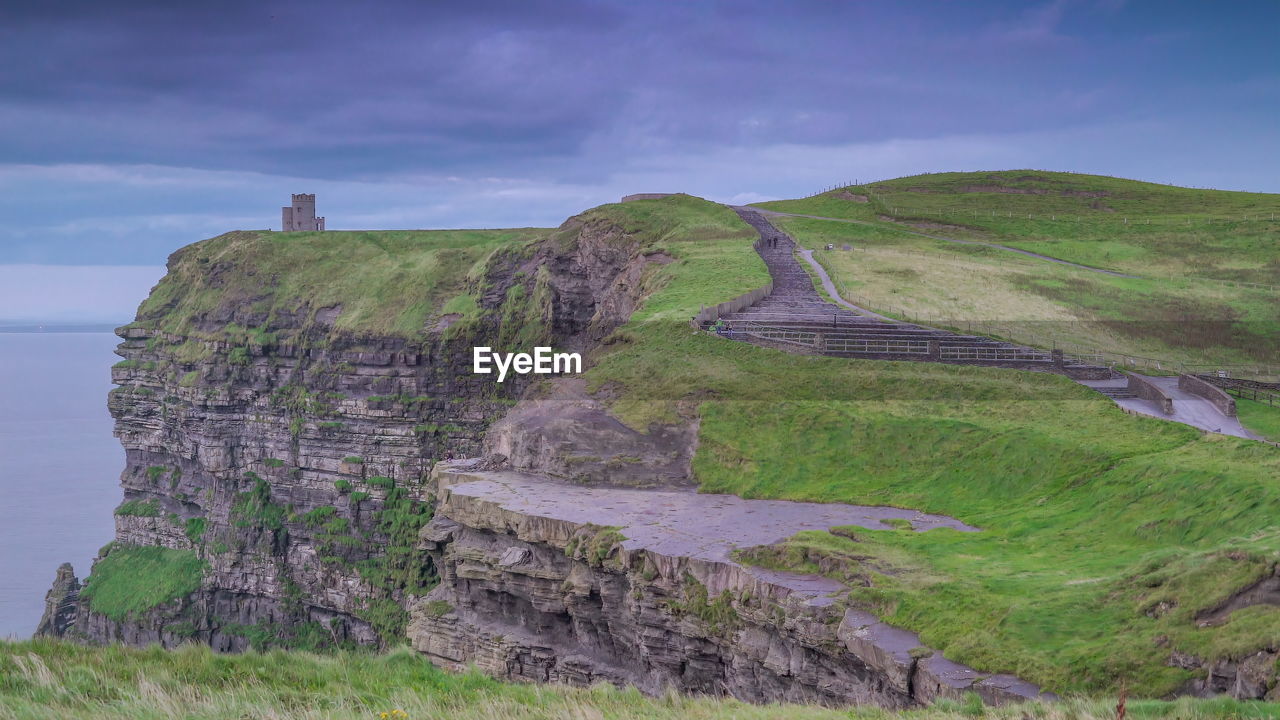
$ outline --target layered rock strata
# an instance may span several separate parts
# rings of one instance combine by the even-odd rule
[[[409,635],[415,647],[446,668],[460,668],[472,663],[499,677],[584,684],[601,681],[634,685],[653,694],[669,688],[760,701],[816,702],[835,705],[865,702],[898,709],[975,692],[991,703],[1045,696],[1034,686],[1011,677],[976,672],[923,647],[915,634],[885,625],[870,614],[844,605],[841,583],[819,576],[776,571],[740,564],[731,557],[735,549],[777,542],[798,532],[847,525],[887,530],[886,519],[906,520],[917,532],[942,527],[967,533],[976,530],[951,518],[892,508],[753,500],[675,490],[664,491],[572,486],[527,473],[473,470],[463,461],[438,464],[434,474],[439,486],[437,513],[421,537],[441,572],[442,584],[413,606]]]
[[[197,591],[147,610],[109,616],[94,611],[94,601],[68,592],[41,633],[97,642],[174,645],[195,640],[229,652],[258,644],[290,644],[302,628],[323,644],[376,644],[395,634],[409,594],[435,582],[429,558],[416,559],[410,543],[398,548],[396,533],[411,533],[430,516],[431,490],[424,484],[434,461],[480,454],[486,428],[509,410],[530,383],[518,375],[499,385],[489,376],[472,374],[472,346],[491,345],[510,352],[516,337],[561,348],[587,348],[625,321],[639,301],[651,269],[670,259],[641,251],[641,244],[617,225],[582,216],[536,242],[510,244],[493,253],[460,291],[472,294],[479,313],[462,323],[460,315],[433,315],[419,333],[400,336],[360,334],[335,329],[344,307],[296,305],[278,295],[276,278],[258,278],[252,259],[204,252],[201,242],[173,254],[166,277],[135,322],[118,331],[122,339],[109,405],[126,458],[115,538],[94,563],[130,548],[166,548],[198,558],[203,568]],[[213,298],[211,307],[183,301],[198,290]],[[59,571],[59,588],[79,581]]]

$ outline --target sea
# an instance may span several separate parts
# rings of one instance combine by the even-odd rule
[[[113,537],[113,511],[123,496],[117,480],[124,466],[124,452],[112,433],[112,422],[107,409],[111,365],[121,359],[112,352],[120,339],[101,326],[70,327],[54,332],[36,326],[25,328],[0,328],[0,638],[30,638],[42,614],[45,595],[61,562],[71,562],[83,580],[97,551]]]

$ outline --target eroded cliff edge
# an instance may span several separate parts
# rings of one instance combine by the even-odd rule
[[[575,486],[530,473],[476,469],[468,460],[437,464],[434,474],[439,490],[436,516],[422,532],[422,545],[440,568],[442,583],[413,606],[409,635],[415,647],[446,668],[461,669],[472,663],[498,677],[588,685],[600,681],[633,685],[652,693],[673,690],[732,696],[751,701],[780,701],[908,707],[976,692],[991,704],[1046,696],[1035,687],[1010,676],[976,672],[923,646],[915,634],[889,626],[843,602],[843,585],[820,576],[776,571],[741,564],[730,557],[734,549],[771,543],[798,532],[847,525],[888,530],[887,520],[907,522],[920,532],[940,527],[976,532],[955,519],[893,508],[751,500],[679,490],[649,490]]]
[[[61,570],[41,632],[89,641],[171,645],[193,640],[232,652],[252,646],[315,647],[393,642],[403,634],[408,598],[437,582],[430,558],[415,549],[418,529],[431,517],[432,494],[424,484],[436,460],[476,455],[488,425],[508,411],[529,383],[519,376],[500,384],[470,371],[473,345],[585,348],[626,320],[661,257],[643,252],[639,241],[616,223],[584,214],[554,230],[397,233],[232,233],[189,246],[171,256],[166,277],[141,307],[136,321],[122,329],[109,404],[128,463],[119,477],[125,500],[116,511],[116,538],[100,552],[83,592],[68,569]]]

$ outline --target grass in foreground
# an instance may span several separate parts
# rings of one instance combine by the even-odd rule
[[[1201,434],[1187,426],[1125,415],[1107,399],[1062,377],[997,369],[796,356],[692,332],[686,321],[698,308],[682,298],[727,299],[755,286],[763,268],[747,241],[731,233],[737,219],[706,203],[706,224],[724,223],[720,234],[704,234],[701,242],[722,245],[716,265],[677,263],[664,285],[602,351],[588,377],[591,387],[608,390],[620,417],[635,427],[682,417],[702,420],[694,472],[703,490],[752,497],[891,505],[950,515],[983,529],[981,533],[853,533],[855,539],[820,533],[795,540],[835,556],[853,582],[855,601],[922,635],[923,642],[983,670],[1014,673],[1054,690],[1110,694],[1124,683],[1140,695],[1159,696],[1176,690],[1191,674],[1166,664],[1174,648],[1206,659],[1237,658],[1280,641],[1280,611],[1267,607],[1238,611],[1222,626],[1199,628],[1195,617],[1268,572],[1280,558],[1280,537],[1273,520],[1280,508],[1280,452],[1261,443]],[[801,551],[783,559],[812,557]]]
[[[92,720],[170,718],[221,720],[228,718],[287,718],[360,720],[394,717],[404,720],[604,720],[762,720],[770,717],[803,720],[898,718],[905,720],[956,720],[980,717],[1005,719],[1086,720],[1114,718],[1114,701],[1070,700],[1054,705],[1034,704],[985,710],[976,702],[944,702],[930,709],[891,713],[874,708],[834,709],[792,705],[755,706],[729,700],[668,695],[654,698],[606,685],[582,690],[558,686],[501,683],[475,672],[450,674],[435,668],[414,652],[404,648],[382,655],[341,653],[323,656],[282,652],[218,655],[203,647],[191,646],[172,651],[118,647],[88,648],[49,640],[0,644],[0,718],[7,720]],[[1194,719],[1274,717],[1280,706],[1229,701],[1184,699],[1173,703],[1146,701],[1129,702],[1130,717]]]

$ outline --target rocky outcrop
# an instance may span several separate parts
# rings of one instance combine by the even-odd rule
[[[503,456],[511,468],[535,471],[574,482],[642,487],[651,486],[689,485],[692,457],[696,446],[697,422],[652,426],[642,433],[625,425],[607,411],[599,400],[587,393],[581,379],[565,378],[549,383],[545,397],[526,399],[492,426],[486,437],[485,446],[487,454]]]
[[[81,587],[71,564],[65,563],[58,568],[54,582],[46,596],[44,613],[35,632],[35,636],[50,636],[57,637],[65,635],[75,624],[76,607]]]
[[[414,646],[443,667],[460,668],[473,664],[498,677],[583,684],[602,681],[633,685],[653,694],[667,689],[730,696],[752,701],[813,702],[834,705],[864,703],[899,709],[975,691],[992,703],[1043,696],[1035,687],[1011,677],[977,672],[932,653],[913,633],[889,627],[870,614],[844,606],[841,583],[826,578],[744,566],[729,557],[735,548],[780,540],[798,531],[848,524],[887,529],[884,519],[906,520],[919,531],[944,525],[962,531],[976,531],[950,518],[891,508],[760,501],[674,490],[661,491],[570,486],[529,474],[475,470],[457,462],[438,465],[435,474],[440,487],[436,517],[422,532],[422,545],[440,569],[442,584],[413,606],[409,635]]]

